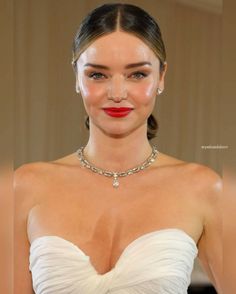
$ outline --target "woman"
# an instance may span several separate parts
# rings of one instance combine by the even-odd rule
[[[198,255],[212,282],[221,294],[222,285],[221,268],[222,258],[218,201],[221,191],[221,179],[214,171],[207,167],[194,163],[189,163],[166,155],[150,144],[150,140],[155,136],[157,124],[152,114],[156,98],[164,89],[164,79],[167,68],[165,49],[159,27],[150,15],[136,6],[125,4],[106,4],[92,11],[83,21],[75,38],[73,49],[73,64],[76,76],[76,91],[81,94],[88,117],[89,139],[86,146],[67,156],[51,162],[38,162],[24,165],[17,170],[15,175],[16,209],[15,225],[16,251],[15,293],[32,293],[32,288],[37,294],[58,293],[80,293],[84,294],[97,293],[135,293],[182,294],[187,292],[194,259]]]

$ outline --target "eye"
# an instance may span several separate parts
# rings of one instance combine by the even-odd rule
[[[105,75],[99,72],[93,72],[88,75],[89,77],[90,78],[96,80],[100,80],[106,77],[105,76]]]
[[[133,78],[138,80],[146,77],[147,77],[147,73],[141,72],[142,71],[138,71],[136,72],[135,72],[130,75],[132,79]]]

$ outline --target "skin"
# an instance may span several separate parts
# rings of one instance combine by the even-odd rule
[[[128,167],[136,165],[144,160],[151,152],[150,145],[146,137],[147,119],[152,112],[156,98],[156,92],[158,87],[164,90],[164,78],[165,72],[160,76],[159,68],[160,66],[159,60],[149,47],[136,37],[126,33],[116,32],[115,33],[102,37],[97,40],[86,50],[82,54],[77,62],[78,73],[77,86],[81,93],[87,113],[90,117],[91,123],[90,138],[85,150],[85,155],[95,164],[104,168],[115,170],[122,170]],[[133,107],[134,111],[127,117],[122,119],[112,119],[101,110],[102,107],[113,107]],[[91,67],[84,67],[88,63],[105,65],[111,70],[103,70]],[[125,69],[128,64],[133,64],[140,62],[149,62],[151,65],[142,66]],[[138,145],[141,149],[137,155],[132,152]],[[100,73],[92,79],[88,77],[94,72]],[[137,74],[139,71],[147,75],[145,78]],[[113,100],[107,98],[112,96]],[[110,44],[115,44],[111,48]],[[123,100],[122,97],[128,97]],[[119,144],[116,143],[119,138]]]
[[[112,179],[95,174],[81,166],[75,153],[51,162],[39,162],[22,165],[15,173],[15,251],[15,262],[16,270],[15,279],[16,293],[32,293],[31,275],[28,270],[28,263],[30,243],[38,237],[46,235],[57,235],[74,243],[89,256],[92,264],[99,274],[104,274],[114,267],[125,248],[137,238],[150,232],[167,228],[178,228],[186,232],[198,245],[200,261],[220,294],[222,285],[221,269],[222,263],[220,210],[218,205],[222,189],[221,177],[209,168],[195,163],[188,163],[160,152],[156,161],[145,171],[121,179],[119,189],[112,188]],[[77,62],[76,88],[81,94],[87,112],[90,117],[90,135],[85,150],[85,156],[95,165],[107,170],[124,170],[142,163],[151,153],[151,146],[146,136],[148,116],[152,113],[155,104],[157,88],[164,89],[164,80],[166,69],[160,76],[159,67],[159,60],[149,47],[136,37],[127,33],[116,31],[93,42],[82,54]],[[117,119],[107,116],[101,108],[107,106],[127,106],[135,108],[127,117]],[[148,62],[152,64],[126,69],[127,65],[139,62]],[[88,63],[98,64],[109,67],[109,69],[100,69],[84,66]],[[147,73],[145,77],[136,71]]]

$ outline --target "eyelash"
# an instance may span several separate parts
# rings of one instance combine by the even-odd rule
[[[88,75],[89,77],[90,78],[96,80],[100,80],[102,75],[104,77],[106,76],[100,72],[93,72]],[[139,80],[142,79],[148,76],[148,74],[141,71],[137,71],[133,73],[129,76],[138,75],[140,76],[141,74],[141,79],[140,77],[135,79]],[[100,77],[100,78],[98,77],[99,75]]]

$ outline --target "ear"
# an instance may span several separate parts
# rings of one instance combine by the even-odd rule
[[[164,82],[165,76],[167,69],[167,62],[164,63],[164,68],[161,73],[160,76],[158,84],[158,88],[160,88],[163,92],[164,88]]]
[[[80,90],[78,78],[77,66],[76,61],[72,61],[72,64],[73,70],[75,74],[75,89],[78,94],[80,93]]]
[[[76,77],[76,85],[75,89],[76,87],[76,91],[79,95],[80,94],[80,90],[78,80]]]
[[[80,92],[79,81],[78,77],[78,73],[77,72],[75,73],[76,83],[75,88],[77,93],[79,94]]]

